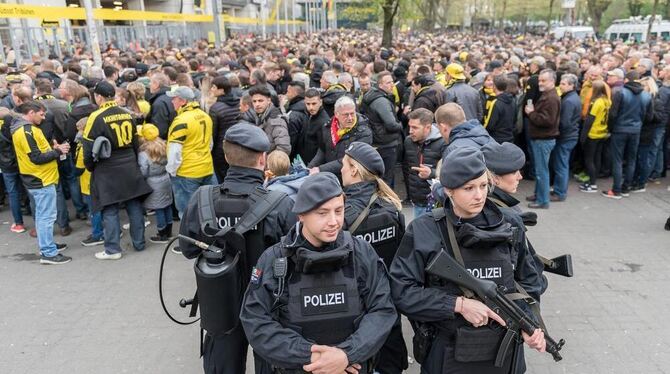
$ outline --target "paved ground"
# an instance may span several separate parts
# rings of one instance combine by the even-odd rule
[[[102,262],[94,259],[93,253],[101,248],[84,248],[78,244],[90,228],[80,221],[73,223],[75,231],[71,236],[57,239],[71,246],[66,253],[75,258],[72,263],[62,266],[42,266],[38,264],[36,241],[25,234],[16,235],[9,231],[9,211],[5,208],[0,214],[0,293],[0,373],[201,373],[198,355],[198,329],[194,326],[177,326],[164,315],[159,302],[157,282],[162,247],[150,244],[143,253],[131,251],[128,235],[121,239],[126,249],[122,261]],[[670,196],[665,183],[660,186],[651,186],[648,192],[619,201],[608,200],[597,195],[579,193],[572,184],[568,202],[554,204],[549,211],[539,211],[540,224],[530,230],[530,238],[540,252],[550,257],[568,252],[573,254],[576,277],[568,279],[550,275],[551,284],[542,302],[545,319],[554,337],[567,339],[562,362],[555,364],[547,354],[529,353],[529,373],[665,373],[670,362],[667,340],[670,330],[666,321],[670,313],[669,293],[670,233],[661,229],[670,211]],[[192,295],[194,284],[190,262],[169,252],[166,263],[166,296],[170,309],[183,319],[187,319],[186,312],[177,306],[178,299]],[[418,365],[413,365],[407,373],[418,373]],[[526,183],[521,188],[527,193],[533,186]],[[147,230],[147,237],[156,229],[153,224]]]

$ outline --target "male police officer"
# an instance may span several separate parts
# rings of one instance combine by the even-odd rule
[[[238,124],[231,127],[225,134],[223,145],[226,160],[230,166],[222,185],[211,187],[211,199],[215,215],[214,232],[234,225],[241,220],[245,212],[254,209],[253,202],[269,193],[262,187],[266,157],[266,153],[270,148],[270,143],[264,131],[256,126],[245,124]],[[245,372],[247,343],[243,330],[237,321],[231,321],[235,328],[226,335],[226,331],[207,331],[203,349],[204,368],[206,373],[214,373],[237,374]],[[244,262],[249,266],[241,270],[243,279],[248,279],[250,270],[264,249],[276,243],[295,224],[295,216],[291,211],[294,202],[287,196],[283,195],[272,210],[256,225],[244,235],[246,254]],[[201,227],[201,209],[208,209],[200,204],[199,193],[208,187],[202,187],[193,197],[184,211],[180,234],[208,243],[223,247],[219,240],[206,236]],[[194,258],[201,254],[201,249],[181,239],[179,244],[184,256],[188,258]],[[225,307],[230,307],[230,300],[206,300],[202,298],[203,292],[199,291],[199,302],[202,309],[207,307],[206,303],[223,303]],[[210,325],[210,321],[201,320],[203,328]],[[233,293],[242,292],[241,289],[232,291]]]
[[[300,189],[293,209],[300,221],[282,241],[264,252],[253,271],[240,316],[241,321],[250,343],[256,352],[271,364],[275,373],[301,373],[305,372],[324,373],[368,373],[370,358],[380,349],[397,317],[392,303],[385,267],[369,244],[345,231],[341,231],[344,219],[344,195],[336,176],[331,173],[323,172],[308,177]]]

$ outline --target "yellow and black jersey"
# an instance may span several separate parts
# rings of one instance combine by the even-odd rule
[[[84,154],[83,148],[81,143],[78,143],[76,149],[75,169],[82,169],[83,171],[79,178],[80,186],[81,193],[85,195],[90,195],[91,172],[86,169],[85,167],[83,154]]]
[[[104,103],[95,111],[89,116],[83,132],[84,139],[90,141],[94,141],[96,137],[102,136],[106,137],[110,142],[113,150],[117,149],[134,147],[137,139],[136,125],[131,113],[121,108],[114,101],[110,101]]]
[[[40,128],[22,119],[18,119],[19,125],[12,133],[12,139],[16,153],[17,160],[21,177],[24,184],[27,189],[36,189],[46,187],[58,183],[59,177],[57,161],[61,153],[53,149]]]
[[[212,140],[212,121],[210,116],[205,112],[201,110],[198,104],[194,102],[190,102],[180,109],[177,116],[173,121],[169,129],[168,138],[168,143],[180,143],[182,146],[181,155],[182,161],[177,171],[176,175],[181,177],[190,178],[202,178],[213,174],[213,164],[210,147]]]

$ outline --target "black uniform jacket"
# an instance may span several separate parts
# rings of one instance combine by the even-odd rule
[[[336,248],[344,242],[343,233],[339,235],[335,243],[328,244],[318,249],[311,246],[302,235],[296,234],[296,229],[292,229],[282,242],[267,249],[261,256],[256,267],[257,280],[252,279],[246,292],[240,318],[249,342],[255,351],[274,366],[290,369],[299,369],[310,362],[311,355],[310,348],[313,344],[295,331],[285,327],[274,318],[276,308],[285,307],[286,297],[280,298],[276,306],[274,294],[278,287],[278,280],[273,275],[273,260],[282,256],[281,246],[310,248],[316,250],[328,250]],[[360,319],[357,330],[344,341],[336,346],[346,353],[350,364],[363,363],[379,351],[397,317],[390,295],[387,273],[384,265],[370,245],[361,239],[353,238],[358,289],[365,314]]]
[[[268,246],[278,243],[282,236],[289,231],[296,221],[296,217],[291,211],[293,207],[293,201],[286,195],[280,202],[278,206],[269,213],[262,222],[264,238],[264,243]],[[256,169],[232,166],[228,170],[223,182],[220,187],[226,190],[233,195],[250,195],[255,188],[263,185],[263,172]],[[180,234],[209,243],[211,239],[207,241],[205,236],[201,234],[201,228],[198,209],[198,196],[194,194],[190,200],[184,212],[180,229]],[[184,241],[180,241],[180,248],[184,256],[188,258],[195,258],[201,253],[201,249]],[[223,212],[215,212],[218,214]]]
[[[421,216],[410,223],[402,240],[397,254],[390,267],[389,272],[391,279],[391,288],[394,301],[398,310],[412,320],[431,322],[455,319],[454,308],[457,295],[435,288],[426,287],[425,282],[427,278],[424,270],[427,265],[445,245],[449,247],[450,243],[442,244],[432,212]],[[531,295],[538,294],[541,284],[531,256],[523,246],[517,244],[519,253],[514,264],[514,277]],[[468,220],[460,220],[460,222],[468,222],[482,229],[507,220],[495,204],[489,201],[480,215]],[[453,222],[459,222],[458,218],[454,216],[448,206],[446,214],[450,216]],[[519,231],[517,243],[524,243],[524,233]],[[460,226],[456,223],[455,228],[457,233]]]

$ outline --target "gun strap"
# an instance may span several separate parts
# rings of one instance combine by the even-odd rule
[[[536,257],[547,267],[552,268],[554,264],[554,261],[545,257],[541,255],[536,253]]]
[[[488,199],[489,200],[495,203],[497,206],[502,207],[509,207],[509,206],[500,200],[494,197],[489,196]]]
[[[203,234],[208,235],[207,233],[209,228],[213,229],[217,227],[216,222],[216,216],[213,195],[213,190],[215,186],[211,185],[207,185],[199,188],[196,193],[198,194],[198,212],[201,231]]]
[[[534,298],[529,295],[526,291],[519,283],[515,281],[515,285],[517,292],[504,295],[511,301],[518,300],[524,300],[531,309],[531,311],[539,323],[540,327],[543,331],[547,332],[547,328],[541,315],[541,312],[539,304]]]
[[[464,261],[459,246],[455,237],[455,234],[452,222],[448,218],[445,213],[443,208],[437,208],[432,210],[434,219],[438,229],[442,243],[446,249],[447,245],[444,235],[444,227],[445,225],[448,233],[450,246],[456,260],[460,265],[464,266]],[[465,298],[473,298],[475,295],[473,291],[463,287],[459,287],[463,291]]]
[[[494,365],[495,367],[500,368],[503,366],[505,359],[510,348],[514,347],[515,338],[517,334],[511,329],[507,329],[502,341],[501,341],[496,357]]]
[[[378,197],[377,192],[373,193],[367,205],[352,224],[347,231],[351,232],[349,233],[354,233],[356,230],[360,225],[368,216],[370,212],[372,205],[374,204]]]

